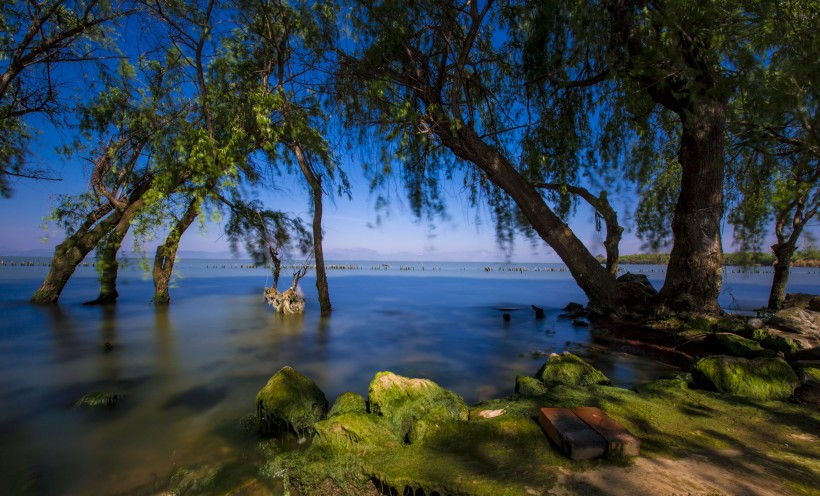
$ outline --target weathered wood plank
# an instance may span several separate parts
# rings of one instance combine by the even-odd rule
[[[608,445],[607,441],[591,428],[569,409],[559,408],[541,408],[539,413],[538,420],[542,428],[555,445],[572,460],[585,460],[600,457],[607,453]]]
[[[606,440],[608,445],[607,456],[611,457],[616,456],[638,456],[640,453],[640,440],[633,435],[623,426],[597,407],[578,407],[570,409],[573,413]]]

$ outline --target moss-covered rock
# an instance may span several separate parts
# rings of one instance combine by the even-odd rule
[[[398,447],[401,441],[390,429],[384,418],[363,412],[349,412],[331,416],[327,419],[316,423],[315,428],[316,434],[313,444],[339,449],[350,449],[360,446]]]
[[[585,362],[579,357],[573,354],[565,352],[563,355],[554,355],[549,358],[536,373],[535,377],[548,387],[553,387],[557,385],[587,386],[596,384],[603,385],[607,385],[612,384],[604,374]]]
[[[770,349],[766,349],[761,346],[760,342],[729,333],[714,333],[712,338],[724,353],[735,356],[747,358],[768,357],[772,357],[776,356],[777,352]]]
[[[384,417],[393,432],[403,438],[409,434],[414,422],[421,419],[432,421],[459,419],[464,420],[468,419],[468,407],[460,396],[441,387],[428,379],[402,377],[390,372],[378,372],[370,384],[368,394],[371,413]]]
[[[714,330],[720,332],[724,332],[736,334],[747,334],[749,327],[747,321],[743,317],[732,315],[728,315],[720,318],[714,326]]]
[[[364,397],[358,394],[351,392],[345,392],[338,397],[332,406],[327,417],[331,417],[348,413],[367,413],[367,403]]]
[[[257,411],[260,421],[260,431],[267,433],[276,433],[289,428],[301,436],[311,432],[315,423],[322,419],[327,413],[328,403],[324,394],[314,382],[289,366],[285,366],[270,378],[267,384],[260,390],[256,397]]]
[[[116,406],[123,397],[122,394],[110,392],[92,392],[85,395],[73,403],[73,406],[82,407],[108,407],[108,408]]]
[[[794,390],[799,384],[798,379],[791,367],[782,358],[759,358],[750,360],[744,358],[720,355],[702,358],[695,363],[692,373],[693,380],[697,386],[705,389],[747,398],[764,400],[769,399],[778,399],[783,400],[792,396]]]
[[[803,345],[798,341],[789,336],[784,332],[766,328],[762,328],[753,330],[752,339],[761,343],[762,346],[788,355],[803,349]]]
[[[515,393],[525,397],[534,397],[546,394],[547,388],[545,384],[539,379],[526,376],[516,376]]]

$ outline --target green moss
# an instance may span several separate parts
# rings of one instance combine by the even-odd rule
[[[737,334],[745,334],[748,328],[746,321],[744,318],[736,316],[722,316],[714,326],[714,329],[719,332],[725,332]]]
[[[540,380],[548,387],[559,385],[587,386],[597,384],[610,384],[609,379],[604,374],[585,362],[579,357],[570,353],[565,353],[562,355],[553,355],[548,360],[536,373],[535,377]]]
[[[396,447],[401,443],[401,439],[394,434],[387,423],[382,417],[362,412],[350,412],[333,416],[315,424],[316,435],[313,443],[318,446],[327,446],[339,449],[351,449],[361,445],[367,445],[387,447],[391,446]]]
[[[801,349],[803,345],[799,342],[788,337],[773,333],[766,329],[755,329],[752,334],[752,339],[761,343],[761,345],[769,349],[788,354],[793,353]]]
[[[408,494],[410,489],[431,493],[467,495],[545,494],[555,487],[558,476],[572,479],[571,472],[624,462],[606,460],[571,462],[550,445],[534,418],[541,407],[597,406],[626,427],[642,441],[642,456],[650,458],[689,456],[693,454],[730,471],[737,469],[737,459],[723,457],[719,450],[739,451],[760,465],[760,470],[783,485],[788,494],[813,494],[816,482],[813,475],[820,470],[814,437],[804,435],[813,431],[820,420],[820,412],[780,401],[752,401],[688,388],[685,380],[669,379],[640,387],[638,392],[618,388],[595,385],[584,387],[557,385],[535,399],[518,395],[486,401],[472,407],[469,420],[438,420],[434,429],[416,443],[406,444],[387,429],[387,419],[371,414],[349,413],[318,423],[316,441],[307,451],[280,454],[268,466],[287,476],[289,481],[304,494],[327,494],[331,482],[339,494],[373,494],[368,482],[374,479],[384,486],[382,493]],[[504,412],[486,420],[480,412]]]
[[[717,318],[709,316],[699,316],[694,318],[693,318],[686,321],[683,326],[683,330],[693,330],[712,331],[714,327],[718,322]]]
[[[720,355],[702,358],[695,363],[692,373],[694,382],[701,388],[753,399],[788,399],[793,393],[794,388],[800,385],[797,377],[789,365],[782,358],[759,358],[751,360],[747,359]]]
[[[347,413],[356,413],[354,412],[365,413],[367,410],[367,403],[364,397],[358,394],[351,392],[345,392],[338,397],[331,408],[327,416],[331,417]]]
[[[327,411],[328,405],[325,395],[314,382],[290,367],[286,366],[272,376],[266,385],[256,396],[257,411],[260,421],[260,431],[265,432],[277,432],[283,429],[291,429],[298,434],[302,435],[312,431],[313,425],[324,417]]]
[[[546,394],[547,388],[541,380],[532,377],[524,376],[516,376],[515,392],[520,395],[527,397],[534,397]]]
[[[816,368],[808,367],[799,370],[798,375],[802,384],[809,382],[814,382],[820,385],[820,369]]]
[[[73,403],[74,406],[83,407],[113,407],[117,405],[122,398],[121,394],[109,392],[92,392],[85,395]]]
[[[776,356],[776,352],[772,350],[763,348],[759,342],[754,340],[742,337],[735,334],[725,333],[715,333],[715,338],[725,352],[731,355],[748,358],[763,357],[771,357]]]
[[[371,413],[385,417],[393,432],[402,437],[408,435],[414,422],[421,419],[433,421],[455,419],[467,420],[468,414],[467,405],[461,397],[426,379],[408,378],[396,375],[391,372],[378,372],[370,384],[368,394]]]

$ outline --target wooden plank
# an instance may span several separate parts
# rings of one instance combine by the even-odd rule
[[[546,434],[558,448],[572,460],[585,460],[600,457],[607,453],[608,445],[605,439],[598,434],[569,409],[561,408],[541,408],[539,413],[538,420]]]
[[[577,417],[588,425],[608,442],[607,456],[611,457],[618,456],[638,456],[640,453],[640,440],[633,435],[622,425],[610,417],[604,412],[598,408],[594,407],[579,407],[571,409]]]

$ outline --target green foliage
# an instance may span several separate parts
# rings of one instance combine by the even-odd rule
[[[281,258],[295,248],[303,255],[307,254],[312,248],[312,236],[300,218],[291,216],[283,212],[264,209],[260,202],[244,202],[240,200],[231,203],[230,215],[225,226],[225,232],[229,240],[232,251],[237,252],[240,243],[243,243],[247,253],[251,255],[255,263],[261,265],[272,262],[274,256]]]

